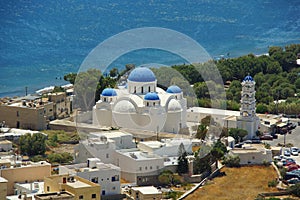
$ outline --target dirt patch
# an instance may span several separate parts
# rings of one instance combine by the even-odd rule
[[[220,177],[218,177],[210,181],[204,186],[198,189],[193,193],[186,198],[188,200],[200,199],[213,200],[217,199],[226,200],[230,199],[233,200],[241,200],[239,199],[248,200],[252,200],[256,198],[259,193],[268,192],[272,192],[279,191],[275,188],[268,187],[268,182],[276,179],[277,175],[275,169],[271,166],[267,167],[263,166],[244,166],[246,167],[234,168],[224,168],[220,171],[225,173],[227,175]]]

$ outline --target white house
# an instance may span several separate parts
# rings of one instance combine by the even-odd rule
[[[71,165],[59,166],[59,173],[60,175],[65,174],[69,174],[78,176],[86,179],[92,182],[97,183],[101,186],[101,199],[103,199],[116,198],[120,196],[120,185],[121,173],[120,175],[121,170],[120,167],[118,167],[112,164],[106,164],[102,163],[100,159],[96,158],[88,158],[86,163],[75,164]]]
[[[100,99],[93,108],[93,124],[104,127],[112,127],[116,126],[125,128],[147,130],[156,132],[160,131],[178,133],[181,129],[186,127],[186,100],[183,96],[182,90],[178,86],[174,85],[171,86],[165,91],[157,86],[157,81],[153,72],[149,69],[145,67],[140,67],[132,70],[128,77],[126,86],[121,86],[117,89],[107,88],[102,91]]]

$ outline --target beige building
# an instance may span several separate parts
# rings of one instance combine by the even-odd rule
[[[75,200],[75,199],[74,195],[68,192],[64,191],[62,192],[55,192],[51,193],[41,194],[34,195],[35,200]]]
[[[67,97],[65,92],[58,92],[56,93],[52,93],[48,95],[48,99],[49,101],[54,103],[53,108],[54,113],[53,114],[54,118],[59,118],[57,119],[68,117],[71,111],[71,104],[70,97]]]
[[[7,189],[7,185],[8,181],[4,178],[2,177],[0,177],[0,200],[4,200],[6,199]]]
[[[74,200],[99,200],[101,199],[100,192],[101,188],[99,184],[94,183],[82,178],[78,177],[79,176],[59,175],[53,175],[55,176],[50,176],[45,178],[44,181],[44,189],[45,193],[54,192],[66,191],[74,195]]]
[[[53,102],[45,102],[40,99],[37,100],[28,101],[26,100],[18,101],[10,103],[2,104],[0,106],[0,121],[5,123],[8,127],[13,128],[18,128],[36,130],[43,130],[47,128],[47,122],[53,115]]]
[[[158,189],[153,186],[147,186],[143,187],[132,187],[129,192],[129,195],[131,199],[136,200],[158,200],[162,199],[162,192],[158,190]]]
[[[18,167],[12,167],[8,168],[0,169],[0,176],[4,178],[8,181],[7,186],[7,195],[13,195],[14,193],[14,187],[15,183],[24,183],[31,182],[40,181],[44,180],[44,177],[47,177],[51,175],[51,165],[44,161],[40,161],[42,162],[33,163],[29,163],[25,165],[22,165]]]
[[[0,141],[0,152],[4,152],[2,151],[7,152],[11,150],[12,150],[12,142],[11,142],[8,140],[4,140]]]

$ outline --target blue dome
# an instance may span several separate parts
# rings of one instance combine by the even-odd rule
[[[253,78],[249,75],[247,75],[244,79],[244,81],[253,81]]]
[[[117,94],[115,90],[111,88],[107,88],[103,90],[101,94],[103,96],[117,96]]]
[[[141,67],[134,69],[130,74],[128,77],[128,80],[135,82],[152,82],[156,80],[156,78],[154,74],[149,68],[144,67]]]
[[[174,85],[171,86],[170,85],[166,91],[168,93],[181,93],[182,91],[178,86]]]
[[[158,95],[156,95],[158,94],[154,92],[150,92],[148,93],[144,96],[144,100],[159,100],[160,99]]]

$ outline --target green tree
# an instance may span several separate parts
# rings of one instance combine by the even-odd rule
[[[61,92],[65,92],[65,88],[64,90],[61,86],[55,86],[52,92],[55,93]]]
[[[110,77],[116,77],[119,73],[117,68],[112,68],[114,69],[111,69],[109,73],[110,75]]]
[[[77,73],[71,73],[64,75],[64,80],[70,82],[72,84],[74,84],[76,79]]]
[[[89,69],[85,72],[81,72],[77,75],[76,79],[76,83],[74,87],[75,96],[74,99],[74,106],[81,109],[83,111],[91,110],[95,103],[95,102],[99,100],[102,90],[108,87],[115,87],[117,81],[109,77],[104,77],[99,69]]]
[[[203,140],[205,140],[206,136],[208,129],[207,131],[207,126],[206,126],[202,124],[200,124],[197,129],[196,138]]]
[[[165,185],[173,185],[178,184],[182,182],[179,176],[173,173],[172,171],[168,170],[164,170],[163,173],[162,171],[158,177],[158,182],[159,180],[160,184]]]
[[[187,173],[188,171],[188,166],[187,153],[184,147],[183,143],[181,143],[178,150],[178,163],[177,172],[180,174]]]
[[[57,163],[64,164],[69,163],[73,160],[73,156],[69,153],[68,152],[65,152],[61,153],[53,153],[48,155],[48,159],[50,163]]]
[[[248,134],[246,130],[237,128],[230,128],[229,131],[229,136],[233,137],[234,138],[236,143],[238,143]]]
[[[256,107],[256,112],[259,113],[265,113],[269,110],[268,109],[267,105],[259,103]]]
[[[21,136],[19,140],[19,144],[21,153],[24,155],[32,156],[39,155],[44,155],[44,154],[46,150],[46,146],[45,141],[46,141],[46,137],[44,134],[40,133],[36,133],[32,135],[28,133],[26,134]]]

